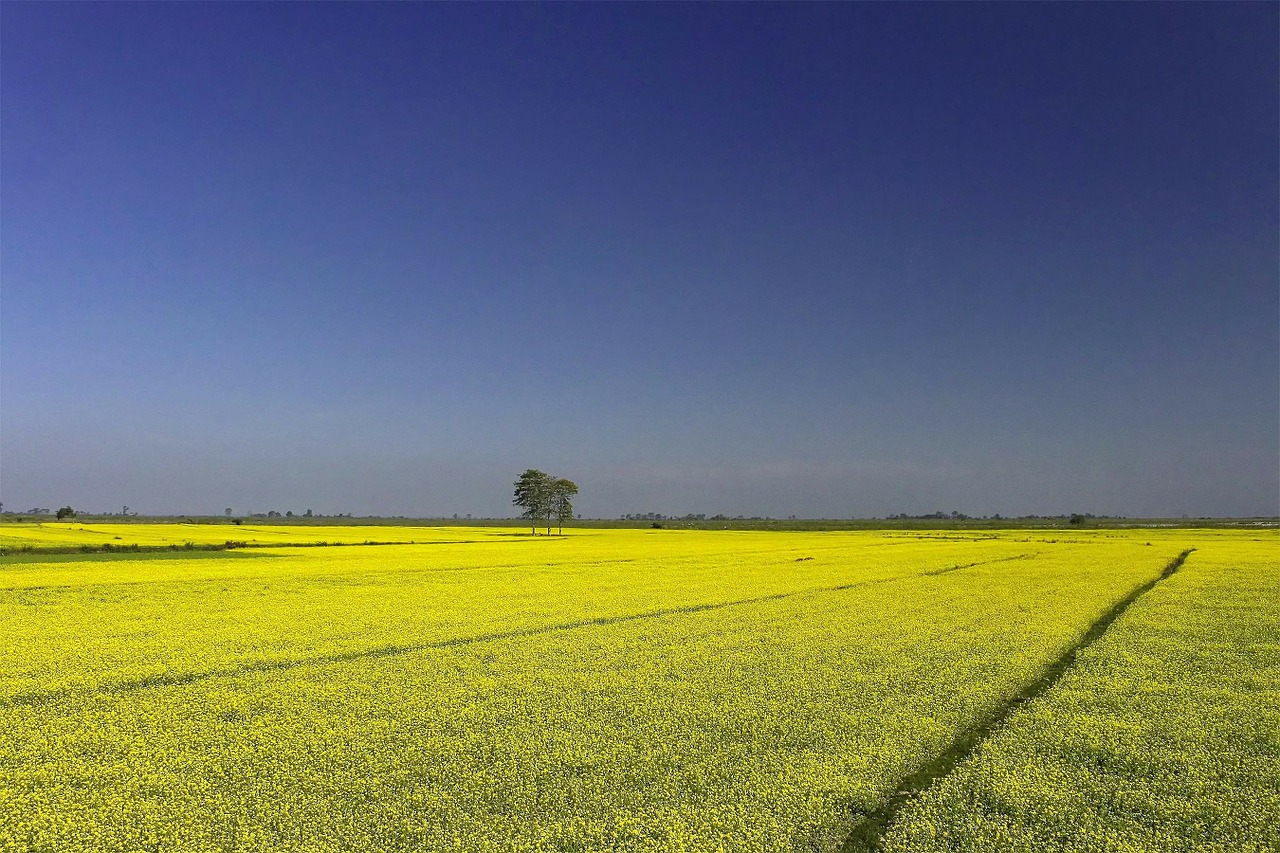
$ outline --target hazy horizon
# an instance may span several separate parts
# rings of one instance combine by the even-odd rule
[[[7,511],[40,507],[169,514],[281,511],[422,517],[511,516],[512,481],[530,466],[576,480],[578,513],[600,519],[641,512],[844,518],[928,513],[1233,517],[1280,515],[1280,8],[1273,4],[651,4],[50,4],[0,3],[0,497]]]

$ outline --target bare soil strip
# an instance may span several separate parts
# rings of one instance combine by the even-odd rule
[[[1194,548],[1185,550],[1169,563],[1158,576],[1137,587],[1094,622],[1077,643],[1070,647],[1040,675],[984,720],[960,733],[948,748],[904,778],[895,790],[879,808],[860,815],[841,848],[841,853],[872,853],[880,848],[883,837],[900,810],[950,772],[971,754],[1023,704],[1038,697],[1054,686],[1074,663],[1079,653],[1097,641],[1107,630],[1136,600],[1179,570]]]

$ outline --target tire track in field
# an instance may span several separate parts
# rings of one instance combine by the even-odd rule
[[[630,613],[587,618],[548,625],[538,625],[412,644],[392,644],[310,657],[256,662],[197,672],[161,674],[85,687],[70,687],[52,690],[21,692],[0,700],[0,707],[35,706],[76,696],[126,694],[154,687],[191,684],[213,679],[372,659],[394,657],[422,651],[513,639],[669,616],[686,615],[786,599],[800,596],[843,591],[880,584],[925,577],[939,572],[917,572],[823,587],[810,588],[718,602],[709,602]],[[975,563],[943,570],[948,571],[983,564]],[[1003,557],[984,562],[1002,562],[1011,558]]]
[[[934,570],[929,570],[922,573],[927,576],[936,576],[980,565],[1018,560],[1037,557],[1042,552],[1029,552],[1029,553],[1010,556],[965,564],[959,564],[952,566]]]
[[[1158,576],[1136,587],[1094,622],[1080,639],[1065,651],[1038,676],[985,719],[960,733],[945,750],[902,779],[895,790],[880,807],[860,814],[840,849],[842,853],[872,853],[880,849],[883,838],[899,812],[965,760],[1020,707],[1051,689],[1074,663],[1080,653],[1101,638],[1112,624],[1140,597],[1177,572],[1195,549],[1189,547],[1168,563]]]

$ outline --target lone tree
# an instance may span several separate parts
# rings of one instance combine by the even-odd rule
[[[76,517],[76,511],[69,505],[58,509],[56,513],[56,520],[62,520],[66,518],[72,518]]]
[[[562,478],[556,478],[551,485],[551,513],[558,522],[559,534],[563,534],[563,523],[567,520],[573,520],[574,511],[571,499],[578,493],[578,487],[572,481]]]
[[[558,522],[562,534],[564,521],[573,519],[572,497],[578,493],[578,487],[570,480],[553,476],[536,469],[527,469],[516,482],[513,504],[525,508],[521,517],[531,520],[531,532],[535,535],[540,522],[545,522],[548,536],[551,532],[551,523],[553,519]]]
[[[553,478],[544,472],[532,468],[526,470],[515,483],[513,504],[525,508],[520,517],[531,520],[531,531],[534,536],[539,522],[550,517]]]

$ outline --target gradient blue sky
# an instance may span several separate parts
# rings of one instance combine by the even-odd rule
[[[580,512],[592,517],[644,511],[843,517],[958,510],[972,514],[1273,515],[1280,511],[1280,167],[1276,3],[829,5],[62,4],[5,2],[0,11],[0,496],[7,510],[37,506],[175,512],[264,511],[510,515],[511,481],[530,465],[578,480]]]

